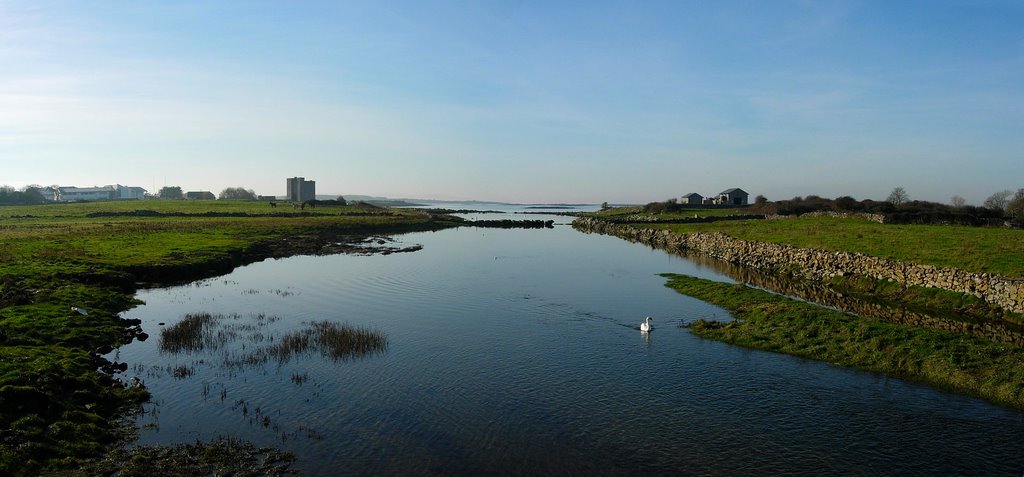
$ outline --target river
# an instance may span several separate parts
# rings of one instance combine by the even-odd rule
[[[511,215],[522,208],[508,206],[431,204],[449,208],[502,209],[481,218],[555,219],[559,226],[541,230],[458,229],[401,235],[394,246],[423,245],[422,251],[386,255],[298,257],[254,263],[223,276],[176,287],[140,291],[138,297],[147,303],[124,314],[139,319],[152,338],[122,347],[110,357],[131,364],[125,377],[139,376],[154,397],[138,420],[141,444],[172,444],[229,435],[294,452],[298,469],[307,475],[373,475],[390,474],[729,475],[816,474],[847,475],[1020,475],[1024,469],[1024,413],[916,384],[797,358],[735,347],[695,337],[677,323],[700,318],[729,319],[727,311],[668,290],[658,273],[669,272],[732,281],[711,267],[612,237],[582,234],[568,227],[569,217]],[[380,331],[389,340],[385,350],[356,358],[332,359],[315,352],[285,361],[247,362],[242,358],[317,320],[347,323]],[[216,330],[222,339],[214,349],[177,353],[159,349],[160,333],[191,312],[222,315]],[[653,317],[654,331],[644,335],[637,328],[645,316]]]

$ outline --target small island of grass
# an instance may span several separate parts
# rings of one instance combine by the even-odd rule
[[[733,322],[697,320],[690,328],[698,336],[745,347],[787,354],[925,383],[959,393],[981,397],[1000,404],[1024,408],[1024,348],[961,334],[859,317],[737,284],[722,283],[678,274],[662,274],[668,279],[667,286],[679,292],[729,310],[738,320]]]

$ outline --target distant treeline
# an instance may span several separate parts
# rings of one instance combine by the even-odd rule
[[[813,212],[844,212],[877,214],[885,216],[885,223],[902,224],[948,224],[978,226],[987,225],[1002,225],[1008,218],[1003,210],[967,205],[957,206],[925,201],[910,201],[896,205],[890,202],[867,199],[859,201],[849,196],[830,199],[810,196],[757,204],[752,207],[766,214],[789,215],[800,215]]]
[[[31,187],[26,188],[20,191],[10,186],[0,186],[0,205],[30,205],[41,204],[45,202],[44,196],[40,193],[38,189]]]
[[[860,200],[847,196],[832,199],[811,195],[804,197],[795,197],[787,200],[769,201],[761,195],[757,197],[754,204],[744,208],[744,213],[790,216],[818,212],[863,213],[883,215],[885,223],[900,224],[947,224],[972,226],[1001,225],[1008,224],[1018,227],[1024,226],[1024,215],[1018,211],[1020,198],[1016,197],[1003,207],[998,206],[988,207],[965,205],[950,205],[925,201],[907,201],[896,205],[890,201]],[[675,198],[662,202],[653,202],[645,205],[644,212],[651,214],[681,212],[695,209],[694,205],[680,204]]]

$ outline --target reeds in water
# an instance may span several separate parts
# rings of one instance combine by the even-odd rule
[[[270,355],[280,362],[287,362],[292,356],[306,353],[312,350],[318,350],[323,355],[337,361],[361,357],[387,349],[387,338],[382,332],[362,327],[324,321],[311,323],[310,328],[295,332],[288,333],[268,349]]]
[[[265,329],[268,324],[277,321],[279,317],[262,314],[252,316],[250,322],[237,315],[224,315],[205,313],[187,314],[180,322],[161,330],[159,347],[162,352],[175,353],[197,353],[223,351],[224,365],[234,367],[259,366],[272,359],[280,364],[290,361],[294,357],[316,352],[335,361],[342,361],[366,356],[386,349],[388,341],[382,332],[364,327],[325,321],[309,323],[301,329],[280,335]],[[243,341],[240,345],[234,343]]]
[[[214,315],[207,313],[187,314],[180,322],[160,330],[160,338],[159,347],[161,351],[174,353],[199,351],[205,349],[208,344],[212,344],[210,334],[211,326],[215,319]]]

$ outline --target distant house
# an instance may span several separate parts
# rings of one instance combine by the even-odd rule
[[[718,199],[718,203],[724,205],[747,205],[749,194],[741,189],[737,188],[731,188],[719,193]]]
[[[35,189],[43,198],[45,201],[50,202],[59,201],[59,192],[57,187],[40,187]]]
[[[114,200],[116,191],[113,186],[94,187],[88,188],[82,188],[71,186],[57,188],[58,192],[59,200],[64,202],[79,201],[105,201]]]
[[[681,197],[681,204],[702,205],[704,198],[700,194],[694,193],[689,193]]]
[[[140,187],[131,187],[118,184],[99,187],[82,188],[71,186],[56,188],[56,200],[65,202],[78,201],[99,201],[122,200],[139,200],[145,198],[146,190]]]
[[[215,200],[216,196],[212,192],[208,191],[191,191],[185,193],[185,199],[190,200]]]
[[[114,190],[114,199],[127,200],[140,200],[145,198],[147,192],[144,188],[138,187],[124,186],[117,184],[113,186]]]

